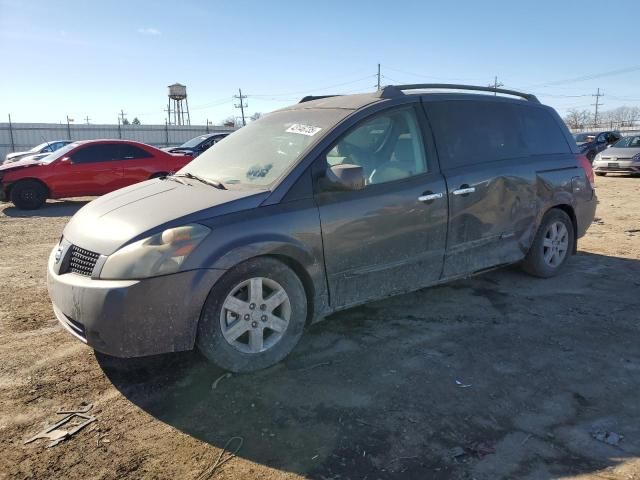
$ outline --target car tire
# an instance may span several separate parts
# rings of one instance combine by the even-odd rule
[[[34,210],[39,208],[46,202],[48,190],[39,182],[34,180],[23,180],[15,184],[11,189],[10,194],[10,198],[12,202],[18,209],[25,210]]]
[[[552,209],[545,214],[531,246],[522,264],[523,269],[528,273],[536,277],[545,278],[553,277],[561,271],[572,252],[575,239],[575,234],[572,221],[564,211],[557,209]]]
[[[226,370],[234,372],[251,372],[269,367],[284,359],[295,347],[302,335],[307,320],[307,298],[303,284],[295,272],[279,260],[269,257],[258,257],[242,263],[227,272],[214,286],[208,296],[199,321],[196,341],[197,347],[211,362]]]
[[[594,173],[598,176],[606,176],[607,173],[605,172],[596,172]]]

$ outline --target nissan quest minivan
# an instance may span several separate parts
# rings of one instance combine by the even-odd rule
[[[48,287],[56,317],[70,333],[100,352],[119,357],[142,356],[197,348],[212,362],[235,373],[263,369],[283,359],[296,346],[306,326],[335,311],[380,298],[466,277],[508,264],[520,263],[525,271],[537,277],[551,277],[561,270],[594,218],[596,204],[593,171],[556,112],[528,94],[508,90],[458,85],[422,84],[385,87],[375,93],[305,98],[298,104],[274,112],[240,129],[175,173],[112,192],[82,207],[66,226],[48,261]]]

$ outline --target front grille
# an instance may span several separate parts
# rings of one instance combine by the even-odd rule
[[[82,275],[91,276],[96,263],[99,257],[99,253],[92,252],[73,245],[72,244],[68,271]]]

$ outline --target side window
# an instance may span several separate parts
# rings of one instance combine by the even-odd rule
[[[136,146],[127,144],[120,144],[120,150],[119,155],[117,158],[126,160],[143,158],[147,158],[151,156],[148,152]]]
[[[551,114],[543,108],[531,106],[513,106],[520,118],[524,139],[527,149],[528,155],[558,154],[556,153],[569,153],[570,149],[562,131]]]
[[[526,156],[526,146],[522,137],[515,112],[509,103],[474,101],[462,101],[428,102],[427,109],[436,140],[436,144],[443,169],[499,160]]]
[[[331,148],[326,157],[326,162],[331,166],[339,164],[355,164],[363,167],[366,185],[377,184],[401,179],[427,172],[423,142],[418,123],[413,109],[403,109],[375,116],[349,132]]]
[[[602,143],[606,142],[606,134],[604,133],[602,133],[597,136],[596,140],[598,143]]]
[[[76,151],[71,157],[73,162],[79,164],[104,162],[118,159],[119,155],[119,149],[117,144],[102,144],[100,145],[89,145]]]
[[[41,150],[41,153],[53,152],[56,148],[55,149],[55,144],[50,144],[46,146]]]

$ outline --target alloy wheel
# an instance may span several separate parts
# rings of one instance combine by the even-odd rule
[[[221,332],[226,341],[236,349],[244,353],[254,354],[266,351],[271,348],[280,341],[289,324],[291,313],[291,306],[289,297],[283,287],[277,282],[271,279],[263,277],[256,277],[242,282],[233,288],[226,298],[222,306],[220,317]]]

